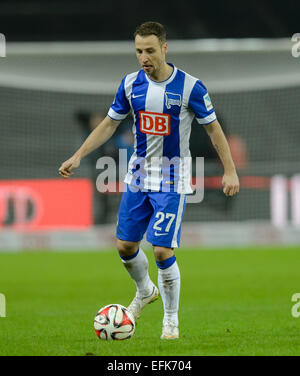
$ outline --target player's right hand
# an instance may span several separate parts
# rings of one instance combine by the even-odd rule
[[[63,163],[62,164],[58,171],[61,176],[65,178],[69,178],[73,173],[72,171],[80,165],[80,158],[74,156],[72,157]]]

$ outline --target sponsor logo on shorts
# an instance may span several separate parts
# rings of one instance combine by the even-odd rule
[[[155,232],[155,234],[154,232],[155,236],[161,236],[168,235],[168,233],[159,233]]]
[[[140,111],[139,113],[140,121],[140,131],[143,133],[165,136],[170,134],[170,115],[168,114],[163,114],[159,113],[149,112]]]

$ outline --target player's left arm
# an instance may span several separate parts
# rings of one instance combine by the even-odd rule
[[[235,166],[228,143],[220,124],[219,124],[218,120],[216,120],[204,126],[220,158],[224,168],[224,175],[222,181],[223,187],[223,191],[226,196],[232,196],[239,192],[239,179],[237,175]]]

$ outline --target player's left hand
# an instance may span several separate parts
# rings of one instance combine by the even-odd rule
[[[232,196],[239,192],[239,188],[240,184],[239,183],[239,179],[235,171],[231,173],[225,173],[222,180],[223,190],[224,194],[227,196]]]

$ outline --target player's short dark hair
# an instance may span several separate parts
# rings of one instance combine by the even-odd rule
[[[138,35],[144,37],[152,35],[156,36],[160,42],[162,44],[166,42],[166,33],[165,29],[163,25],[157,22],[156,22],[149,21],[142,24],[137,27],[134,33],[134,38]]]

